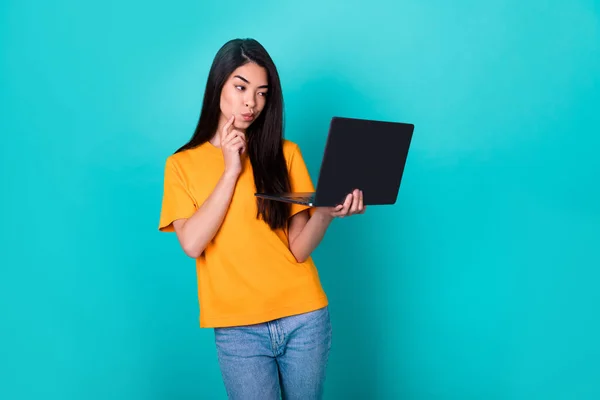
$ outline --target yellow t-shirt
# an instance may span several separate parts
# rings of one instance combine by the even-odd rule
[[[220,327],[255,324],[283,317],[316,310],[327,305],[328,300],[321,285],[317,270],[311,258],[299,264],[289,249],[286,230],[273,231],[265,221],[256,218],[257,212],[254,181],[250,159],[245,157],[243,170],[239,178],[228,210],[221,226],[214,238],[207,246],[202,256],[196,259],[196,266],[201,327]],[[172,222],[177,219],[191,217],[212,192],[224,170],[224,161],[221,149],[207,142],[200,146],[171,155],[166,160],[162,206],[159,225],[161,231],[173,231]],[[284,154],[289,170],[291,190],[295,192],[313,192],[314,187],[299,148],[295,143],[284,139]],[[291,216],[307,208],[307,206],[292,204]]]

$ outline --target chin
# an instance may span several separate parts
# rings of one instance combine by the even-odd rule
[[[237,122],[237,120],[234,124],[234,126],[238,129],[246,129],[255,121],[245,122],[247,121],[243,121]]]

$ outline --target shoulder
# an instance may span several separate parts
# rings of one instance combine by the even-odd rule
[[[205,144],[192,149],[185,150],[172,154],[167,157],[165,161],[166,167],[182,171],[192,168],[199,162],[203,160],[208,160],[210,159],[208,150]]]
[[[289,152],[295,152],[298,147],[297,143],[294,142],[287,139],[284,139],[283,142],[283,147],[284,153]]]
[[[300,151],[298,144],[292,141],[285,139],[284,138],[283,145],[283,152],[285,157],[288,162],[288,163],[292,161],[294,155]]]

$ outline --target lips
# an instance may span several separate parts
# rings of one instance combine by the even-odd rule
[[[242,117],[244,121],[252,121],[254,118],[254,114],[252,113],[248,113],[244,114],[241,114]]]

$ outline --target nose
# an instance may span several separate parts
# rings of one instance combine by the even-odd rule
[[[248,93],[245,99],[245,104],[247,108],[253,109],[255,106],[256,102],[253,94]]]

